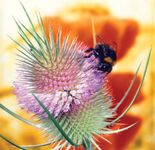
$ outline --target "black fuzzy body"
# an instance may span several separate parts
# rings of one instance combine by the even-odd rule
[[[87,53],[88,53],[90,54],[84,57],[87,58],[88,58],[92,56],[93,54],[95,58],[98,59],[98,64],[97,69],[104,72],[105,73],[110,73],[112,70],[113,65],[117,58],[115,50],[109,45],[107,44],[98,44],[94,47],[96,48],[90,48],[85,51]],[[109,62],[105,59],[108,58],[112,61]]]

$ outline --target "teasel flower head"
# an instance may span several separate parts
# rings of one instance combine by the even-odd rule
[[[124,131],[135,125],[135,123],[129,126],[117,130],[113,130],[109,128],[111,126],[124,116],[124,115],[132,105],[136,98],[142,85],[145,76],[150,54],[148,58],[142,81],[135,95],[130,104],[121,115],[116,117],[116,111],[124,101],[135,81],[140,65],[138,68],[132,83],[124,96],[116,106],[111,105],[113,98],[109,89],[107,74],[97,69],[98,62],[95,57],[85,58],[85,50],[88,49],[84,44],[79,42],[76,40],[69,41],[69,35],[62,39],[60,30],[59,30],[55,41],[51,27],[50,28],[49,39],[46,33],[42,19],[39,14],[37,16],[39,25],[40,25],[39,31],[35,29],[35,27],[24,6],[22,5],[31,26],[31,30],[19,21],[15,20],[19,30],[20,35],[24,41],[25,45],[15,41],[20,48],[19,51],[18,75],[16,80],[14,83],[15,88],[14,92],[21,107],[34,115],[38,120],[36,124],[30,122],[14,114],[2,105],[0,105],[2,109],[3,109],[17,118],[31,125],[33,125],[39,128],[45,132],[49,139],[48,143],[31,146],[21,146],[22,149],[33,147],[38,147],[51,144],[55,145],[55,149],[60,149],[64,147],[71,148],[71,146],[76,147],[82,146],[86,149],[93,149],[93,147],[99,148],[96,137],[100,137],[101,134],[112,134]],[[32,41],[27,35],[27,33],[31,35]],[[13,146],[20,147],[14,144]],[[3,139],[6,139],[2,136]]]
[[[18,76],[17,81],[14,82],[15,88],[15,93],[20,104],[22,108],[26,108],[28,112],[31,112],[43,118],[47,116],[32,94],[33,93],[37,96],[55,117],[59,116],[59,114],[65,113],[74,109],[72,105],[81,105],[87,101],[89,101],[91,96],[96,92],[102,88],[104,80],[102,81],[105,75],[100,71],[96,70],[97,63],[94,58],[84,59],[84,50],[88,48],[81,43],[79,43],[75,40],[70,43],[68,41],[68,37],[66,37],[62,43],[60,42],[61,38],[61,32],[59,32],[57,41],[55,42],[52,34],[49,42],[47,38],[45,46],[44,42],[40,43],[38,42],[41,46],[37,48],[33,44],[24,51],[19,51],[23,54],[20,54],[20,62],[18,72]]]
[[[71,42],[68,41],[69,35],[62,40],[61,39],[61,31],[58,31],[57,40],[55,41],[51,30],[50,34],[50,38],[48,39],[45,33],[41,18],[39,18],[40,25],[43,30],[44,37],[41,37],[36,31],[30,33],[34,38],[37,37],[36,45],[27,39],[24,33],[24,29],[22,27],[26,28],[24,25],[20,24],[16,21],[20,32],[28,47],[24,49],[20,50],[19,59],[19,64],[17,81],[14,82],[15,88],[14,92],[16,95],[18,100],[21,107],[25,109],[29,112],[40,118],[40,124],[42,128],[52,136],[56,137],[56,140],[63,139],[61,134],[55,127],[55,126],[48,117],[47,113],[45,111],[36,100],[36,96],[60,124],[65,132],[69,132],[70,137],[73,141],[79,145],[88,139],[92,137],[93,133],[95,134],[99,133],[102,128],[106,127],[108,119],[113,117],[113,113],[110,111],[112,102],[112,97],[109,92],[107,88],[107,79],[106,74],[98,70],[97,69],[97,60],[93,57],[85,58],[85,50],[88,49],[83,43],[79,43],[76,39]]]

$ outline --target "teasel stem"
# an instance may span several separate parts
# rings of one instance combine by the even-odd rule
[[[87,140],[86,143],[84,141],[83,146],[84,150],[93,150],[93,146],[91,142]]]

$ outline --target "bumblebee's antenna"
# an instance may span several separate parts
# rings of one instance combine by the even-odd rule
[[[96,35],[94,22],[93,16],[91,19],[92,26],[92,30],[93,42],[93,46],[95,49],[96,43]]]

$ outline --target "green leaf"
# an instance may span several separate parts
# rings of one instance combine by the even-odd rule
[[[55,51],[56,49],[55,53],[56,51],[55,56],[56,54],[56,64],[58,67],[58,57],[60,52],[60,48],[61,38],[61,30],[59,30],[58,33],[56,44]]]
[[[87,140],[87,141],[83,143],[84,150],[93,150],[93,147],[91,142]]]
[[[42,38],[38,35],[36,37],[36,34],[32,32],[27,28],[25,27],[27,26],[23,25],[20,21],[20,25],[33,37],[39,46],[40,48],[40,50],[37,50],[33,45],[33,47],[40,55],[41,56],[43,57],[46,62],[47,62],[47,59],[45,55],[44,46],[46,46],[46,44]]]
[[[68,34],[64,39],[62,46],[62,56],[61,60],[62,60],[64,56],[65,56],[67,51],[66,52],[67,48],[67,45],[70,34]]]
[[[4,106],[5,105],[0,104],[0,108],[4,110],[4,111],[8,113],[17,119],[25,123],[34,127],[39,128],[37,125],[30,121],[23,118],[17,114],[13,112]]]
[[[132,100],[128,106],[120,116],[119,116],[111,122],[110,121],[110,125],[113,124],[119,120],[126,114],[133,104],[137,97],[140,91],[144,81],[146,74],[149,62],[151,54],[152,49],[151,47],[147,60],[144,70],[144,72],[142,78],[142,79],[136,92]]]
[[[42,44],[40,42],[41,40],[43,44],[44,43],[45,46],[44,40],[43,42],[43,40],[39,35],[36,30],[34,25],[26,9],[22,3],[23,2],[20,2],[23,9],[29,21],[31,26],[34,33],[34,34],[28,30],[27,31],[31,34],[33,34],[31,35],[35,38],[39,45],[41,50],[44,50],[44,48]],[[41,53],[46,62],[48,63],[48,61],[44,54],[45,53]],[[26,30],[26,27],[21,23],[21,24]]]
[[[9,38],[13,41],[20,47],[22,47],[20,48],[24,50],[24,53],[23,51],[18,49],[18,51],[24,55],[28,58],[31,60],[29,61],[33,61],[38,64],[42,67],[45,68],[42,64],[37,58],[36,60],[36,56],[30,52],[31,51],[27,49],[29,48],[25,47],[17,41],[13,39],[13,38],[9,36]]]
[[[7,138],[1,134],[0,133],[0,137],[7,142],[12,145],[16,147],[17,148],[24,150],[26,150],[26,148],[24,148],[14,143]]]
[[[44,38],[43,37],[46,48],[45,53],[47,51],[48,54],[50,59],[51,64],[53,64],[53,61],[51,55],[51,49],[47,36],[44,24],[43,25],[43,21],[41,15],[39,15],[41,14],[37,15],[37,19],[42,31],[42,34]]]
[[[35,148],[47,146],[51,144],[51,142],[48,142],[46,143],[33,145],[23,145],[20,147],[27,148]]]
[[[120,101],[115,107],[112,111],[115,112],[119,107],[125,100],[128,95],[136,80],[137,76],[138,73],[141,65],[141,63],[140,63],[133,78],[133,80],[132,80],[130,85],[124,95]]]
[[[41,40],[43,40],[41,38],[36,31],[35,26],[34,26],[32,21],[29,15],[22,2],[20,2],[21,5],[29,21],[34,32],[37,37]]]
[[[134,123],[124,128],[119,129],[115,130],[105,131],[102,132],[102,134],[109,134],[107,135],[112,134],[113,134],[117,133],[122,132],[129,129],[130,128],[136,125],[137,123],[138,122]]]
[[[36,100],[37,100],[40,105],[44,110],[48,116],[50,120],[51,120],[62,135],[70,144],[75,146],[77,146],[75,147],[80,146],[78,145],[71,140],[73,139],[70,139],[66,133],[64,131],[57,121],[54,117],[48,110],[40,100],[33,94],[32,94]]]
[[[42,56],[41,52],[42,54],[42,52],[36,49],[32,42],[31,42],[29,38],[26,34],[22,28],[23,27],[26,31],[32,35],[33,38],[34,36],[34,40],[35,39],[38,44],[39,42],[39,46],[41,44],[38,40],[29,29],[26,28],[21,22],[16,20],[15,18],[14,20],[15,22],[18,27],[20,33],[19,33],[22,38],[30,48],[31,50],[32,48],[33,52],[35,52],[36,55]]]
[[[33,46],[32,42],[30,41],[26,34],[23,30],[21,26],[20,26],[18,22],[14,17],[14,20],[20,32],[20,34],[22,38],[28,45]]]

